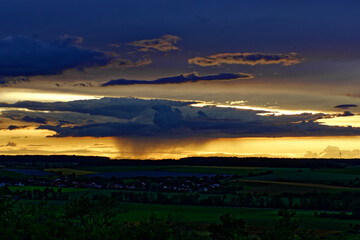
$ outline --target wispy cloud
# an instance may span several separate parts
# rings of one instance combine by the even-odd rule
[[[162,37],[158,38],[141,40],[132,42],[127,45],[130,45],[136,47],[138,47],[138,51],[142,51],[145,52],[153,50],[155,50],[163,52],[167,52],[173,50],[178,50],[179,48],[173,45],[178,42],[181,38],[177,36],[166,34],[168,35],[163,35]],[[111,45],[116,47],[119,45],[113,44]]]
[[[63,45],[76,44],[74,45],[78,44],[82,44],[84,40],[83,37],[79,36],[73,36],[66,34],[63,35],[57,38],[61,41],[61,42]]]
[[[188,63],[197,65],[205,67],[208,66],[218,66],[224,64],[232,64],[253,65],[276,64],[281,64],[285,66],[288,66],[300,63],[304,59],[299,59],[295,53],[285,54],[277,53],[279,54],[263,53],[221,53],[203,57],[197,57],[188,59]]]
[[[150,58],[140,59],[136,61],[125,59],[118,57],[120,58],[115,58],[108,64],[99,68],[104,69],[108,69],[112,68],[123,69],[136,67],[140,67],[148,65],[152,63],[152,61]]]
[[[234,74],[230,73],[214,74],[216,75],[199,76],[195,71],[194,73],[182,74],[177,76],[171,77],[160,78],[155,80],[150,81],[140,80],[130,80],[124,79],[112,80],[101,85],[103,86],[126,85],[149,84],[155,85],[166,84],[177,84],[193,82],[208,81],[218,81],[231,80],[250,79],[254,77],[252,74],[242,73],[238,73]]]

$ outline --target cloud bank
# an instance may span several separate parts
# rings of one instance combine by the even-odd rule
[[[281,64],[284,66],[288,66],[300,63],[302,60],[296,57],[296,53],[285,54],[257,53],[221,53],[203,57],[197,57],[188,59],[188,63],[197,65],[205,67],[208,66],[219,66],[223,64],[232,64],[253,65],[276,64]]]
[[[47,129],[55,132],[54,137],[123,137],[138,138],[149,137],[182,139],[183,138],[197,138],[210,139],[223,137],[228,138],[251,137],[284,137],[307,136],[343,136],[360,135],[360,128],[328,126],[320,124],[314,121],[325,114],[303,114],[287,116],[267,116],[259,115],[260,111],[210,107],[196,108],[191,106],[192,102],[161,100],[156,99],[152,100],[129,98],[105,98],[96,100],[81,100],[69,102],[54,102],[50,103],[34,102],[20,102],[12,104],[0,103],[0,107],[11,108],[8,112],[4,110],[2,116],[11,118],[15,115],[18,120],[35,122],[39,129]],[[73,116],[71,123],[63,124],[62,120],[68,118],[65,116]],[[15,108],[19,109],[15,112],[10,112]],[[50,111],[48,114],[40,111]],[[39,125],[40,121],[45,123]],[[22,110],[25,107],[28,111]],[[28,110],[32,110],[31,115]]]
[[[80,70],[86,68],[106,65],[113,61],[113,57],[99,51],[83,48],[68,44],[64,44],[64,41],[51,43],[42,40],[24,37],[7,37],[0,40],[0,76],[5,77],[24,76],[47,75],[53,75],[62,73],[64,70],[74,68]],[[79,40],[69,39],[65,39],[69,44]]]
[[[305,153],[304,157],[309,158],[354,158],[360,158],[360,151],[359,149],[349,150],[340,149],[339,147],[335,146],[327,146],[323,151],[318,153],[309,151]]]
[[[191,73],[187,74],[182,74],[178,76],[162,78],[150,81],[140,80],[129,80],[125,79],[111,80],[110,81],[103,84],[101,85],[103,86],[126,85],[149,84],[155,85],[164,84],[176,84],[193,82],[208,81],[231,80],[249,79],[253,78],[253,75],[244,73],[233,74],[231,73],[225,73],[213,75],[203,76],[198,76],[197,73]]]
[[[48,42],[38,39],[26,37],[8,37],[0,39],[0,85],[17,83],[20,76],[24,78],[39,75],[55,75],[63,73],[65,70],[72,69],[82,70],[88,68],[100,67],[105,69],[110,68],[126,68],[144,66],[151,63],[151,59],[141,59],[136,61],[120,58],[117,53],[105,52],[88,48],[82,47],[83,38],[79,36],[71,36],[66,34],[52,42]]]

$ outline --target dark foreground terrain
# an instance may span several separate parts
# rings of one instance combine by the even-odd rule
[[[259,158],[189,158],[178,160],[146,161],[126,160],[113,160],[97,157],[55,156],[0,156],[0,239],[160,239],[348,239],[360,239],[360,160],[334,159],[281,159]]]

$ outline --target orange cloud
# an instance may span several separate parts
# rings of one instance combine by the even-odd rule
[[[139,47],[138,51],[141,51],[146,52],[151,50],[155,50],[163,52],[165,52],[173,50],[177,50],[180,49],[172,44],[174,44],[178,41],[182,39],[181,38],[177,36],[166,34],[168,35],[163,35],[162,37],[153,39],[148,39],[136,41],[127,44],[135,47]]]
[[[140,59],[136,61],[129,60],[129,59],[116,58],[108,64],[107,65],[98,67],[98,68],[103,69],[111,69],[109,68],[123,69],[136,67],[140,67],[148,65],[152,63],[152,61],[150,58]]]
[[[206,67],[207,66],[218,66],[224,64],[233,64],[252,65],[277,64],[281,64],[285,66],[288,66],[300,63],[303,59],[297,58],[296,53],[284,54],[259,53],[258,53],[221,53],[203,57],[197,57],[188,59],[188,63]]]

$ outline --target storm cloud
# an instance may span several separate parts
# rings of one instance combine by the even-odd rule
[[[125,123],[115,122],[111,122],[99,124],[90,124],[79,126],[70,127],[46,125],[41,125],[37,128],[51,130],[56,132],[55,137],[66,137],[70,136],[83,137],[87,136],[92,137],[149,137],[172,138],[186,138],[197,137],[210,139],[214,138],[265,137],[288,137],[311,136],[331,136],[356,135],[360,134],[360,129],[324,126],[312,121],[303,121],[298,123],[278,121],[268,122],[259,120],[257,121],[242,121],[242,119],[205,119],[202,117],[184,117],[179,109],[173,108],[169,106],[159,106],[152,108],[155,112],[151,123],[144,124],[131,121]]]
[[[98,116],[105,116],[128,120],[139,117],[145,114],[146,116],[153,106],[158,106],[158,105],[179,107],[188,105],[195,102],[185,102],[165,100],[160,100],[156,99],[152,100],[146,100],[134,98],[101,98],[103,99],[85,100],[80,100],[65,102],[45,102],[27,101],[23,101],[12,104],[0,103],[0,107],[23,108],[38,111],[45,111],[70,112],[86,114]],[[6,112],[2,114],[6,116]]]
[[[288,66],[300,63],[302,60],[297,57],[295,53],[285,54],[277,53],[279,54],[263,53],[221,53],[203,57],[197,57],[188,59],[188,63],[197,65],[205,67],[208,66],[219,66],[223,64],[231,64],[252,65],[277,64],[281,64],[284,66]]]
[[[253,75],[245,73],[239,73],[235,74],[229,73],[225,73],[213,75],[204,76],[200,76],[199,77],[197,73],[190,73],[186,74],[182,74],[177,76],[171,77],[160,78],[155,80],[150,81],[140,80],[129,80],[125,79],[111,80],[110,81],[103,84],[101,85],[103,86],[126,85],[149,84],[155,85],[164,84],[177,84],[194,82],[207,81],[217,81],[232,80],[249,79],[253,78]]]
[[[9,108],[9,112],[3,111],[3,117],[11,117],[11,109],[19,108],[15,114],[20,115],[22,110],[24,114],[30,114],[22,108],[33,110],[50,111],[49,115],[52,119],[52,124],[39,124],[37,129],[46,129],[56,132],[55,137],[66,137],[70,136],[77,137],[141,137],[180,138],[192,138],[197,137],[210,139],[224,137],[232,138],[249,137],[330,136],[348,136],[360,134],[360,129],[348,127],[338,127],[322,125],[314,121],[325,114],[308,114],[273,116],[267,116],[261,115],[262,111],[254,110],[246,110],[231,108],[205,107],[200,108],[192,106],[193,102],[162,100],[156,99],[152,100],[131,98],[103,98],[94,100],[82,100],[67,102],[54,102],[50,103],[34,102],[20,102],[12,104],[1,103],[0,107]],[[82,120],[73,122],[69,125],[62,125],[61,120],[68,113],[81,114]],[[34,112],[31,118],[46,116],[39,112]],[[55,119],[59,124],[53,124]]]

